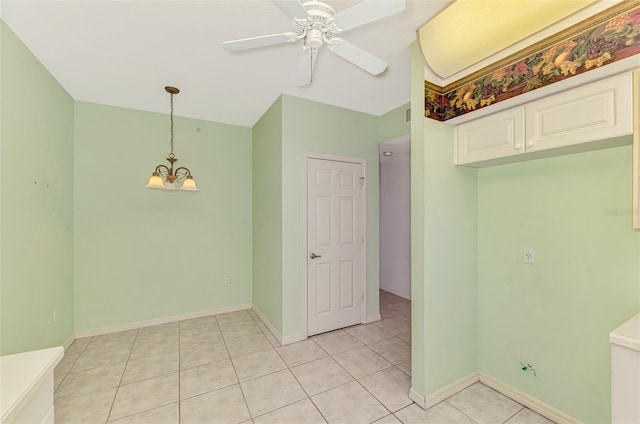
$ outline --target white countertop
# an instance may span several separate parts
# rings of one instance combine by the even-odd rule
[[[0,356],[0,423],[4,422],[21,409],[48,374],[53,371],[64,355],[64,350],[61,346],[51,348],[27,352],[12,355]]]
[[[640,314],[638,314],[611,332],[609,336],[610,343],[626,347],[640,352]]]

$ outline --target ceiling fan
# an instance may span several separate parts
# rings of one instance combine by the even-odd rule
[[[355,5],[338,13],[331,7],[324,2],[313,0],[302,2],[298,0],[275,0],[293,19],[293,31],[223,42],[223,47],[227,50],[232,52],[303,40],[303,47],[296,74],[296,81],[299,86],[304,86],[312,83],[312,74],[319,49],[326,44],[329,49],[339,56],[373,75],[379,75],[387,69],[387,62],[336,36],[336,35],[349,30],[400,12],[405,9],[406,0],[363,0]]]

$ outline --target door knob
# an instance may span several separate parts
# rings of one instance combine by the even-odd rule
[[[310,257],[310,259],[320,258],[322,256],[320,255],[316,255],[315,253],[311,253],[309,257]]]

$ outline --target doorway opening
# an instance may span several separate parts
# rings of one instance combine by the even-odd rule
[[[407,330],[395,336],[410,345],[406,347],[410,350],[411,336],[411,268],[410,189],[410,136],[407,135],[379,144],[380,212],[380,255],[379,259],[380,303],[381,326],[394,329],[396,333]],[[410,359],[398,367],[410,375]]]
[[[408,135],[379,145],[380,161],[380,256],[379,260],[380,272],[380,289],[406,299],[411,299],[410,284],[411,231],[410,226],[410,139]]]

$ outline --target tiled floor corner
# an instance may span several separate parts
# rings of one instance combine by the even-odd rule
[[[231,423],[280,424],[319,423],[387,423],[549,424],[549,421],[480,383],[475,384],[425,412],[408,398],[411,369],[410,301],[386,292],[380,291],[380,321],[325,333],[291,345],[281,347],[254,311],[240,311],[89,338],[75,340],[54,372],[56,423],[181,424]]]

